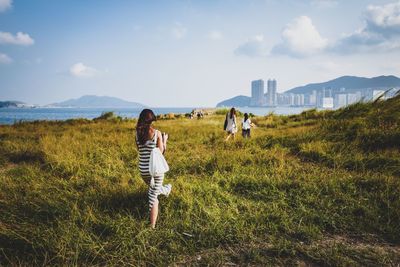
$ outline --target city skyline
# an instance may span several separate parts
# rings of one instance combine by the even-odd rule
[[[400,75],[400,1],[372,0],[311,0],[193,1],[100,1],[0,0],[0,100],[18,100],[34,104],[45,104],[58,102],[84,95],[108,95],[152,106],[211,106],[230,95],[238,95],[248,92],[248,83],[256,77],[264,77],[265,72],[279,82],[277,93],[282,92],[299,85],[328,80],[345,75],[372,77],[382,75]]]
[[[251,107],[275,107],[279,106],[296,107],[307,107],[329,109],[338,109],[359,102],[366,101],[373,101],[379,98],[386,99],[393,97],[400,91],[400,86],[392,85],[394,86],[369,86],[362,88],[348,88],[340,86],[337,86],[333,88],[329,86],[322,86],[307,93],[295,93],[288,91],[280,93],[277,93],[277,81],[274,79],[268,79],[266,88],[263,78],[251,81],[251,93],[249,105]]]

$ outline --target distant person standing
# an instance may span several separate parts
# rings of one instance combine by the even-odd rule
[[[243,138],[250,138],[251,135],[250,134],[252,123],[247,112],[246,114],[245,112],[244,117],[242,123],[242,134]]]
[[[230,112],[228,113],[227,113],[225,121],[225,130],[227,133],[228,134],[225,140],[226,141],[228,141],[231,136],[232,136],[233,139],[235,139],[235,135],[237,131],[237,127],[236,112],[235,108],[231,108]]]

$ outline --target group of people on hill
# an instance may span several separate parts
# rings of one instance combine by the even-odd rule
[[[227,132],[227,136],[225,140],[226,141],[228,141],[231,137],[234,139],[236,134],[238,130],[236,112],[235,108],[231,108],[229,112],[226,115],[224,126],[224,130]],[[245,113],[241,124],[242,128],[242,134],[243,138],[250,138],[251,134],[250,133],[251,129],[254,125],[249,117],[248,113]]]
[[[145,109],[140,113],[136,128],[136,142],[139,154],[139,170],[142,178],[149,187],[148,194],[148,201],[150,213],[150,223],[152,228],[155,228],[158,215],[159,205],[158,196],[163,195],[167,196],[171,193],[172,185],[170,184],[163,185],[164,175],[169,169],[168,164],[167,164],[163,155],[165,153],[167,146],[168,134],[162,133],[153,127],[152,123],[156,121],[156,117],[152,110],[148,109]],[[238,130],[236,112],[235,108],[231,108],[229,112],[226,115],[224,125],[224,129],[228,134],[225,140],[226,142],[230,138],[234,139]],[[242,122],[242,134],[244,138],[250,138],[250,130],[253,125],[247,113],[245,113]]]
[[[202,110],[198,111],[193,110],[190,114],[189,117],[191,119],[193,119],[196,115],[197,119],[202,119],[204,116],[204,114]]]

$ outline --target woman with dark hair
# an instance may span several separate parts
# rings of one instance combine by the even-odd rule
[[[171,191],[172,186],[169,184],[163,185],[164,174],[158,176],[152,177],[149,170],[150,156],[153,149],[157,147],[163,153],[165,152],[168,138],[168,135],[157,130],[152,127],[153,121],[156,121],[156,117],[151,109],[144,109],[139,116],[136,129],[136,141],[139,152],[139,168],[142,178],[149,186],[148,196],[149,200],[150,218],[151,227],[154,228],[158,217],[158,195],[162,194],[168,196]]]
[[[235,137],[235,135],[237,131],[236,116],[236,112],[235,108],[232,107],[230,111],[226,116],[226,127],[225,129],[228,135],[225,140],[227,142],[232,135],[233,140]]]
[[[242,134],[243,138],[250,138],[250,131],[252,124],[252,123],[249,117],[248,113],[245,113],[244,116],[244,118],[242,122]]]

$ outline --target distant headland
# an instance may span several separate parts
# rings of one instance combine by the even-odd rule
[[[58,103],[51,104],[48,106],[61,107],[78,107],[99,108],[142,108],[147,107],[140,103],[127,101],[114,97],[106,96],[86,95],[76,99],[71,99]]]
[[[62,102],[45,105],[41,106],[39,105],[29,104],[19,101],[0,101],[0,108],[36,108],[41,107],[48,108],[52,107],[77,108],[145,108],[146,105],[136,102],[131,102],[121,99],[114,97],[106,96],[86,95],[76,99],[70,99]]]

